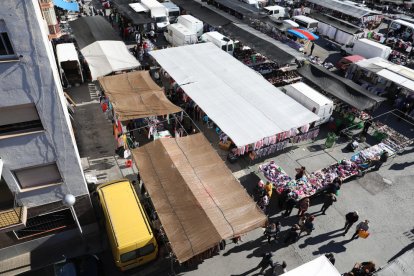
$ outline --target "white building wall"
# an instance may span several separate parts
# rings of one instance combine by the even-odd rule
[[[66,193],[70,193],[76,196],[85,195],[88,191],[81,167],[79,155],[75,141],[67,109],[54,58],[52,46],[47,38],[47,26],[42,18],[40,8],[37,0],[3,0],[0,12],[0,19],[4,20],[16,54],[20,56],[20,61],[0,63],[0,107],[31,103],[35,104],[45,131],[12,138],[0,139],[0,156],[4,163],[3,176],[11,191],[18,193],[18,197],[25,206],[32,207],[37,206],[61,200]],[[22,192],[12,173],[13,170],[38,165],[56,162],[64,181],[64,184]]]

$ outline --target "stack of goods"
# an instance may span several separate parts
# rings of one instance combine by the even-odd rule
[[[259,166],[259,170],[263,173],[267,180],[274,183],[278,189],[279,187],[287,185],[288,183],[292,181],[292,178],[288,176],[284,170],[280,167],[272,160],[270,162],[263,164]]]
[[[396,152],[400,152],[404,150],[404,148],[411,144],[412,142],[410,139],[403,135],[386,125],[382,123],[377,121],[374,126],[375,129],[377,133],[377,136],[381,137],[382,142],[390,147]],[[381,134],[383,135],[378,135]]]

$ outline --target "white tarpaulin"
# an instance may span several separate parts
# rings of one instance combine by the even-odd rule
[[[61,44],[57,44],[56,47],[56,52],[57,58],[59,63],[67,61],[77,61],[79,62],[78,54],[76,50],[75,45],[72,43],[63,43]]]
[[[218,126],[224,132],[230,137],[237,146],[242,146],[254,143],[264,138],[319,120],[319,117],[282,92],[271,84],[260,75],[211,43],[203,43],[154,51],[150,53],[157,61],[180,86],[186,93]]]
[[[283,276],[305,276],[303,275],[310,276],[342,276],[339,272],[325,256],[321,256],[294,269],[283,274]]]
[[[92,80],[96,80],[99,77],[107,75],[113,72],[131,69],[136,68],[140,66],[140,64],[135,58],[128,50],[126,46],[123,41],[107,40],[100,40],[92,43],[80,50],[86,60],[89,66],[92,76]]]

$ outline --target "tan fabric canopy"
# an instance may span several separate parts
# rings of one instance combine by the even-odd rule
[[[133,119],[144,118],[156,115],[165,115],[175,113],[181,111],[182,109],[171,103],[166,97],[163,91],[152,79],[148,71],[138,71],[117,75],[97,78],[105,93],[109,98],[119,119],[122,121]]]
[[[140,174],[176,256],[180,263],[184,262],[216,245],[222,240],[248,232],[265,224],[266,217],[258,208],[255,203],[236,179],[206,139],[201,133],[180,138],[162,138],[139,148],[132,150],[133,157],[137,164]]]

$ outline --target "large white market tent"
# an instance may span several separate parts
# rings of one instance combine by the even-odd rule
[[[230,137],[237,146],[243,146],[254,143],[264,138],[292,129],[297,128],[320,119],[319,117],[282,92],[271,84],[260,75],[211,43],[203,43],[154,51],[150,53],[195,103],[217,124],[220,129]]]
[[[305,276],[303,275],[310,276],[342,276],[339,272],[325,256],[321,256],[294,269],[287,272],[282,275],[285,276]]]
[[[107,75],[114,72],[132,69],[139,67],[140,63],[136,59],[129,51],[125,44],[115,32],[111,25],[101,16],[93,16],[89,17],[83,17],[69,23],[81,52],[88,64],[91,72],[92,80],[95,80],[99,77]]]

